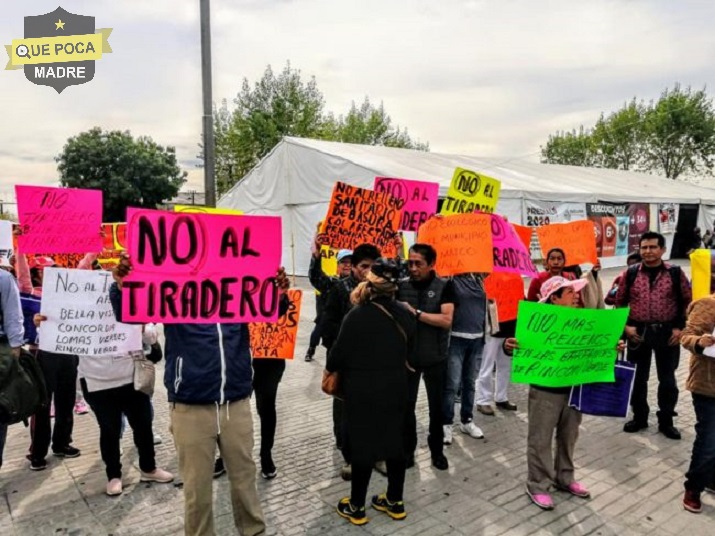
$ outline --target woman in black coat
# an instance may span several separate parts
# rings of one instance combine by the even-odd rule
[[[391,261],[378,258],[364,282],[353,291],[351,298],[355,306],[345,318],[335,344],[328,357],[326,367],[329,372],[338,372],[344,398],[348,438],[352,455],[351,497],[342,499],[337,508],[339,514],[358,526],[366,523],[365,502],[372,469],[376,461],[386,460],[388,479],[388,488],[386,493],[372,497],[372,506],[395,519],[405,519],[403,492],[405,473],[405,461],[403,445],[403,429],[407,404],[407,358],[415,330],[415,321],[411,314],[394,300],[397,289],[398,267]]]

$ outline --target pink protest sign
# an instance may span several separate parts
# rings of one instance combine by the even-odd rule
[[[278,304],[278,289],[275,285],[275,277],[281,261],[282,243],[281,218],[269,216],[240,216],[170,212],[129,208],[127,212],[127,246],[133,266],[132,272],[125,278],[122,291],[124,320],[135,322],[196,323],[270,322],[277,320]]]
[[[524,244],[522,240],[512,224],[507,221],[502,215],[490,214],[493,245],[494,272],[499,272],[519,274],[530,276],[535,276],[538,272],[531,259],[529,250]]]
[[[102,191],[96,190],[27,186],[17,185],[16,192],[19,221],[22,233],[18,238],[18,252],[25,254],[61,254],[102,252],[103,242],[101,233],[102,219]]]
[[[437,210],[439,187],[437,183],[410,180],[398,178],[376,177],[374,187],[375,192],[386,192],[395,198],[400,199],[402,203],[402,215],[399,230],[418,231],[420,225],[427,221]]]

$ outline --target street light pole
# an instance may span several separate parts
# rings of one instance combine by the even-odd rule
[[[215,149],[213,119],[212,81],[211,52],[210,11],[210,0],[200,0],[201,49],[202,55],[202,78],[203,100],[203,137],[204,171],[205,202],[208,207],[216,207],[215,157]]]

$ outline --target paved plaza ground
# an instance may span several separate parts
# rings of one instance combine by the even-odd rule
[[[319,389],[325,354],[320,350],[314,363],[304,363],[303,357],[312,325],[314,302],[312,293],[305,292],[297,358],[289,363],[278,393],[278,427],[274,456],[279,476],[270,482],[259,479],[259,491],[269,526],[274,534],[289,536],[300,534],[351,535],[495,535],[564,534],[605,536],[638,534],[692,536],[715,535],[715,495],[704,496],[704,512],[699,515],[688,514],[681,506],[683,476],[688,464],[693,438],[694,417],[689,392],[681,391],[676,424],[683,433],[683,441],[671,441],[658,433],[654,415],[649,430],[633,435],[622,433],[623,419],[585,417],[576,449],[577,477],[592,490],[593,499],[585,500],[556,493],[556,510],[544,513],[530,503],[523,489],[526,473],[526,386],[511,386],[510,399],[519,406],[516,412],[499,412],[492,418],[477,413],[475,419],[487,438],[478,441],[455,431],[455,444],[445,449],[451,466],[445,473],[432,468],[426,441],[427,410],[424,390],[420,395],[418,411],[419,442],[416,467],[408,471],[405,489],[407,520],[394,522],[379,512],[369,511],[370,523],[358,529],[336,515],[335,506],[340,498],[349,494],[349,484],[339,478],[341,458],[332,438],[331,401]],[[140,484],[136,452],[129,431],[123,440],[125,493],[117,498],[105,497],[105,471],[99,455],[98,430],[94,416],[90,414],[75,419],[74,444],[83,451],[79,458],[64,461],[50,457],[47,471],[30,472],[25,457],[29,443],[29,431],[18,424],[10,428],[0,480],[0,536],[61,535],[100,535],[127,536],[183,534],[183,492],[172,485]],[[171,471],[178,470],[174,449],[168,431],[168,408],[165,389],[160,385],[155,396],[155,427],[165,441],[157,447],[157,462]],[[231,512],[228,483],[225,476],[214,482],[216,527],[219,535],[236,535]],[[387,480],[375,472],[369,493],[383,492]],[[682,390],[688,367],[684,353],[677,376]],[[650,405],[655,408],[655,379],[651,380]],[[604,281],[610,284],[616,270],[604,270]],[[307,288],[307,280],[298,279],[298,287]]]

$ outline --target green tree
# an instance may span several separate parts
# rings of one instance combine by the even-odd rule
[[[349,111],[344,118],[340,118],[337,123],[337,129],[332,138],[325,138],[342,142],[412,149],[428,151],[430,144],[412,140],[406,129],[402,130],[399,126],[393,128],[391,118],[386,112],[382,102],[377,108],[371,104],[368,96],[359,107],[353,102]]]
[[[593,147],[596,152],[594,166],[625,170],[636,169],[643,163],[644,139],[644,118],[646,107],[634,99],[621,109],[604,118],[602,113],[591,133]]]
[[[360,107],[354,103],[346,115],[337,117],[332,113],[325,111],[325,100],[313,76],[306,82],[302,79],[300,70],[293,69],[289,62],[277,77],[269,65],[261,79],[252,86],[244,79],[241,89],[234,101],[235,108],[230,111],[225,100],[215,111],[216,181],[218,194],[222,195],[244,176],[286,136],[294,136],[327,140],[428,150],[428,144],[412,141],[406,130],[393,126],[390,116],[384,111],[384,106],[374,107],[367,97]]]
[[[568,132],[558,132],[554,135],[550,135],[546,145],[541,150],[542,162],[554,164],[580,166],[591,166],[595,165],[596,159],[596,151],[593,145],[593,140],[590,131],[585,131],[583,125],[579,130],[575,130]]]
[[[646,140],[643,166],[645,170],[661,172],[669,178],[676,179],[684,173],[701,174],[712,174],[715,154],[715,114],[712,101],[703,90],[694,91],[690,88],[684,89],[677,85],[671,90],[666,89],[659,100],[647,109],[644,120],[644,125]]]
[[[578,131],[560,132],[550,136],[546,144],[541,149],[541,162],[548,163],[614,168],[618,169],[656,172],[674,180],[684,174],[712,174],[715,154],[715,114],[712,101],[703,90],[694,91],[676,86],[671,90],[665,90],[658,101],[647,104],[634,99],[606,117],[603,113],[594,127],[590,129],[581,126]]]
[[[61,185],[65,187],[99,189],[103,191],[104,212],[103,217],[105,221],[125,221],[127,206],[154,208],[176,196],[187,174],[178,167],[174,147],[161,147],[148,137],[133,138],[129,132],[103,131],[97,127],[69,139],[60,155],[56,157]]]

